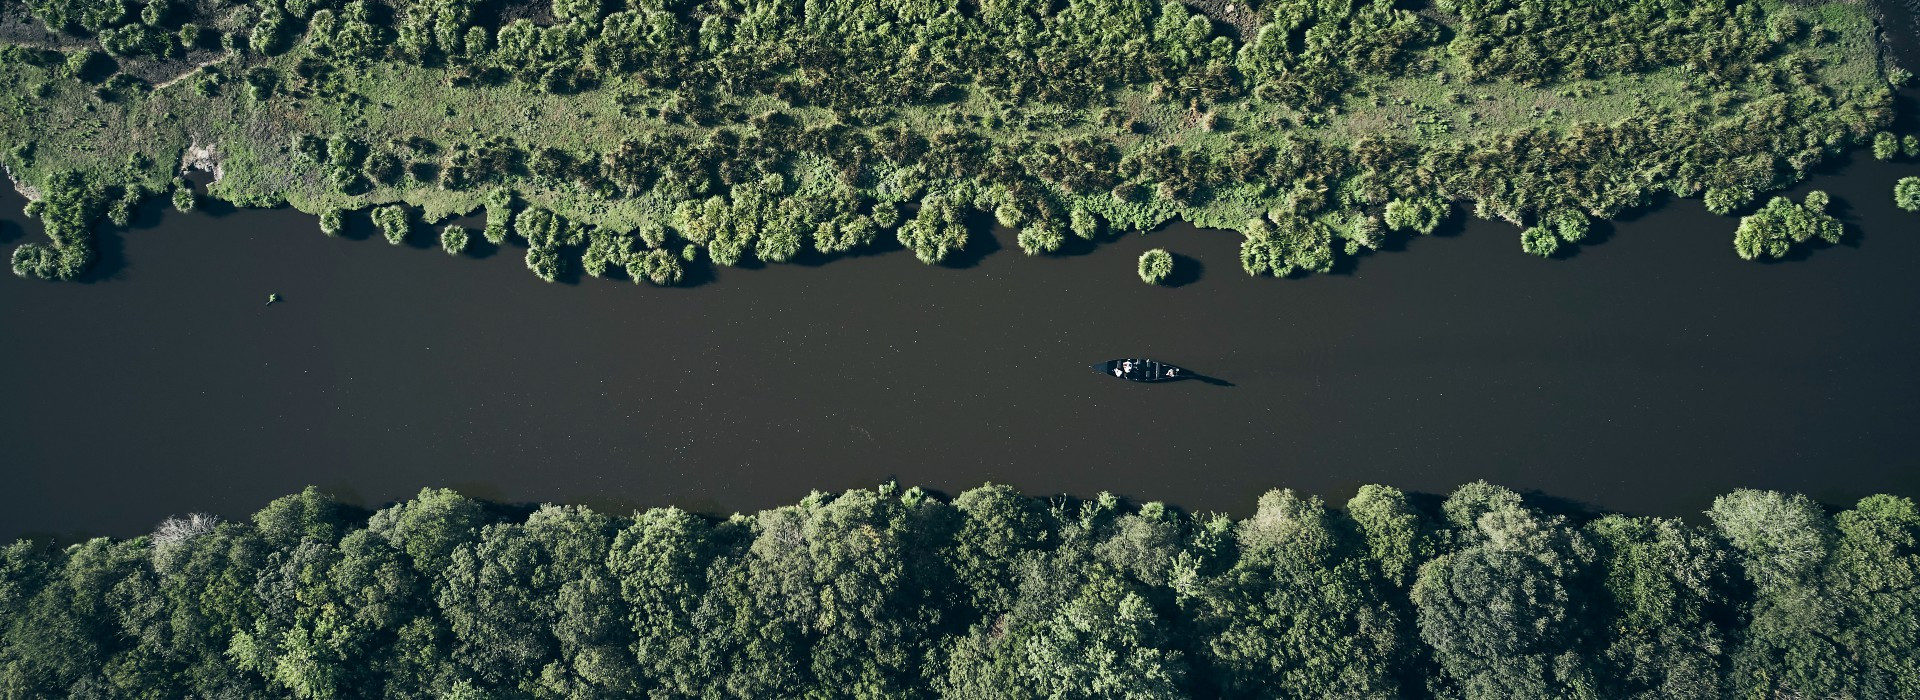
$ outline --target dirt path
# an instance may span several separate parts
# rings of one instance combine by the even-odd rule
[[[195,64],[177,76],[156,84],[153,89],[157,90],[164,89],[185,79],[204,68],[220,62],[231,56],[231,53],[223,53]]]

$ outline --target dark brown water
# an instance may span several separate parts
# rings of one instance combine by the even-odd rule
[[[1362,259],[1344,274],[1296,280],[1251,279],[1238,269],[1235,234],[1182,228],[1123,237],[1077,256],[1026,258],[1005,235],[970,249],[967,269],[928,268],[903,252],[751,270],[725,269],[697,288],[663,289],[603,279],[547,285],[524,270],[517,247],[481,259],[320,235],[313,218],[285,211],[163,216],[105,238],[104,280],[64,284],[0,278],[0,533],[140,533],[168,514],[206,510],[235,517],[310,483],[371,506],[438,484],[497,499],[750,510],[887,479],[957,491],[992,479],[1036,493],[1109,491],[1201,510],[1247,511],[1260,491],[1285,485],[1342,500],[1363,482],[1439,491],[1479,477],[1600,508],[1659,514],[1697,514],[1715,494],[1746,486],[1799,490],[1836,503],[1879,491],[1920,496],[1920,463],[1910,438],[1920,417],[1920,217],[1891,206],[1891,185],[1920,167],[1860,159],[1802,187],[1828,189],[1849,224],[1849,241],[1779,264],[1744,263],[1731,253],[1733,221],[1681,200],[1611,227],[1565,260],[1542,261],[1521,253],[1514,227],[1478,221]],[[1136,354],[1181,364],[1233,384],[1130,385],[1087,372],[1088,363]],[[1133,259],[1151,245],[1171,248],[1194,281],[1171,290],[1138,283]],[[40,233],[8,192],[0,237],[7,247]]]

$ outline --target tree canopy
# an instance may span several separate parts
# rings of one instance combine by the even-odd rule
[[[1005,486],[984,485],[950,501],[891,485],[807,497],[796,504],[722,519],[661,507],[617,517],[577,506],[506,507],[435,489],[367,514],[312,489],[277,500],[244,522],[199,515],[169,519],[148,535],[55,547],[28,540],[0,547],[0,698],[82,697],[499,698],[751,697],[958,698],[1554,698],[1907,697],[1919,693],[1920,509],[1908,498],[1875,495],[1834,514],[1800,495],[1742,489],[1714,501],[1704,526],[1663,518],[1546,514],[1516,492],[1479,481],[1462,487],[1430,510],[1394,488],[1369,484],[1341,509],[1287,489],[1267,493],[1248,517],[1184,513],[1160,503],[1029,498]]]

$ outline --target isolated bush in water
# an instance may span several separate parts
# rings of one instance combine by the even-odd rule
[[[1897,206],[1908,211],[1920,211],[1920,177],[1910,177],[1901,178],[1896,184],[1894,190],[1894,199]]]
[[[1174,264],[1173,256],[1164,249],[1155,248],[1147,251],[1141,255],[1138,261],[1138,273],[1141,280],[1149,284],[1159,284],[1171,274]]]
[[[457,225],[448,225],[441,231],[440,240],[443,250],[451,255],[458,255],[465,251],[470,244],[471,233],[467,228]]]

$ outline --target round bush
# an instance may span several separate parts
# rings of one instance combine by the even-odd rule
[[[467,228],[457,225],[448,225],[442,231],[440,239],[443,250],[450,255],[459,255],[465,251],[469,245],[471,238],[471,234]]]
[[[1920,211],[1920,177],[1908,176],[1898,181],[1894,189],[1895,204],[1906,211]]]
[[[1544,227],[1532,227],[1523,231],[1521,235],[1522,248],[1524,252],[1542,257],[1552,257],[1558,250],[1561,241],[1553,232]]]
[[[1174,263],[1172,255],[1167,250],[1155,248],[1142,254],[1138,262],[1138,273],[1142,281],[1151,284],[1159,284],[1169,276],[1173,269]]]

